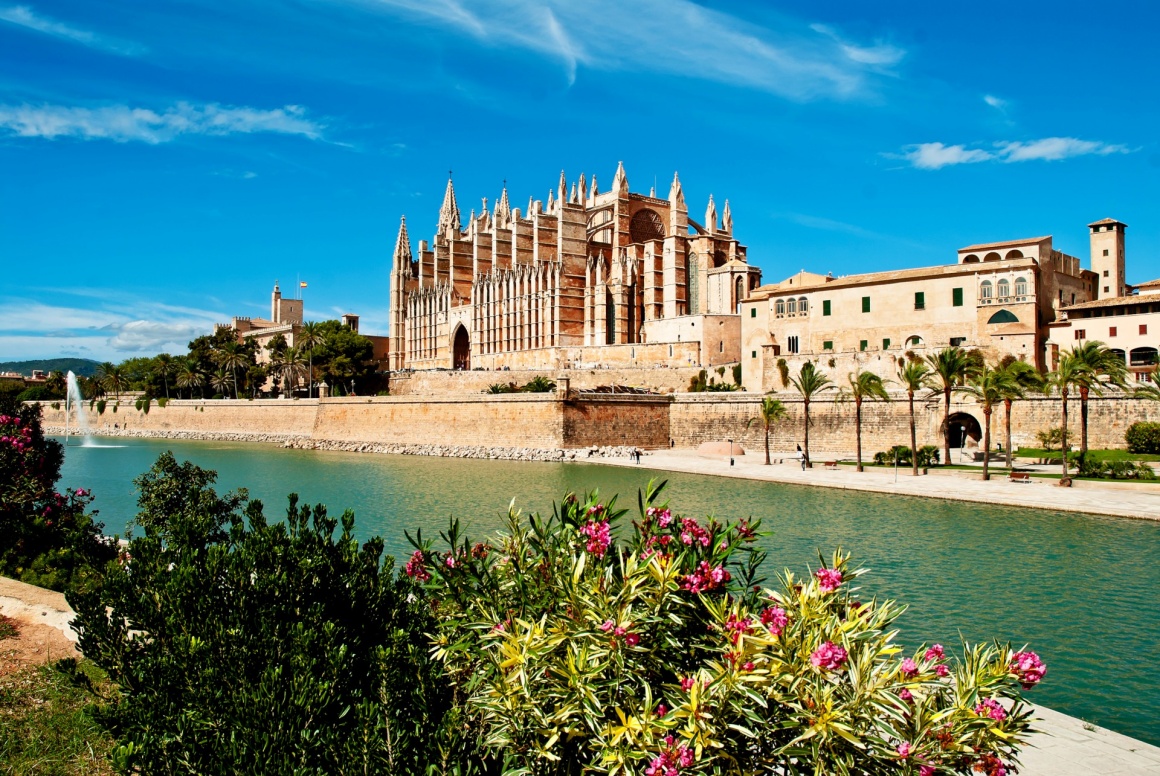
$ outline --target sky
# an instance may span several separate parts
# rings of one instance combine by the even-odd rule
[[[0,360],[73,356],[110,360],[184,349],[189,340],[236,316],[267,316],[274,281],[290,294],[300,277],[308,320],[360,313],[364,333],[387,333],[390,259],[401,214],[407,216],[412,242],[433,235],[449,170],[463,215],[507,186],[513,206],[546,197],[564,169],[570,182],[584,172],[607,188],[621,160],[633,191],[666,193],[674,172],[679,172],[693,218],[700,218],[710,196],[730,201],[737,236],[768,283],[805,269],[838,275],[955,262],[955,250],[967,244],[1051,234],[1057,248],[1088,261],[1087,223],[1108,216],[1127,222],[1128,282],[1160,278],[1159,58],[1153,52],[1160,7],[1156,2],[863,2],[636,0],[279,0],[0,0]]]

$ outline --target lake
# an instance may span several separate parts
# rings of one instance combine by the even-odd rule
[[[348,507],[355,510],[358,537],[384,536],[387,552],[400,559],[410,553],[404,529],[434,536],[454,514],[477,536],[497,528],[511,498],[526,511],[547,511],[565,492],[599,488],[604,495],[621,494],[621,505],[635,509],[637,491],[653,476],[667,479],[674,513],[723,519],[762,518],[772,573],[786,566],[801,572],[840,545],[871,571],[860,583],[869,594],[895,598],[911,607],[900,621],[902,643],[939,641],[949,646],[991,638],[1032,646],[1050,667],[1043,685],[1030,693],[1031,700],[1132,736],[1160,745],[1160,616],[1155,597],[1160,585],[1160,523],[886,495],[576,463],[531,463],[289,450],[258,444],[116,438],[100,440],[111,447],[68,447],[62,476],[63,486],[92,488],[106,532],[123,534],[136,511],[133,480],[165,450],[219,473],[219,491],[246,486],[251,497],[262,500],[270,519],[284,512],[286,494],[296,491],[305,502],[325,503],[335,517]]]

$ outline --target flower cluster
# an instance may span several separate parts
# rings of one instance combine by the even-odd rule
[[[837,569],[825,568],[821,568],[816,571],[814,576],[818,580],[820,589],[825,592],[831,592],[839,588],[843,581],[843,576],[841,571]]]
[[[0,444],[9,444],[18,452],[23,452],[32,446],[32,428],[27,426],[22,427],[22,420],[18,416],[0,415],[0,426],[12,425],[13,433],[0,436]]]
[[[697,542],[704,547],[708,547],[710,543],[710,535],[707,529],[699,525],[695,519],[689,518],[682,518],[680,538],[685,545],[692,545]]]
[[[773,636],[779,636],[788,623],[788,616],[786,612],[783,608],[776,606],[764,608],[761,614],[761,621],[763,625],[767,627]]]
[[[975,713],[981,716],[988,717],[993,720],[1000,722],[1004,721],[1007,717],[1007,712],[997,699],[991,698],[987,698],[975,706]]]
[[[670,544],[673,538],[671,535],[663,534],[665,535],[650,535],[646,541],[644,553],[642,555],[642,560],[647,560],[655,554],[659,554],[665,548]],[[659,544],[661,549],[656,549]]]
[[[842,670],[847,660],[847,651],[842,647],[831,642],[827,641],[811,654],[811,664],[823,670],[832,671]]]
[[[631,622],[626,626],[618,626],[611,620],[607,620],[599,627],[603,631],[612,633],[611,645],[615,647],[619,639],[623,638],[626,645],[630,647],[634,647],[638,645],[640,641],[639,634],[628,631],[632,626]]]
[[[1020,682],[1024,689],[1030,689],[1041,681],[1046,672],[1046,665],[1035,652],[1027,651],[1016,652],[1012,657],[1010,669]]]
[[[660,755],[653,759],[645,772],[646,776],[678,776],[682,768],[690,768],[695,761],[694,752],[683,744],[677,744],[673,736],[665,736],[664,742],[665,746],[661,751]]]
[[[611,536],[609,523],[605,520],[593,521],[586,522],[578,531],[589,539],[586,546],[588,552],[599,558],[603,558],[611,543]],[[591,514],[595,506],[588,511]]]
[[[657,520],[658,525],[662,528],[666,528],[672,523],[672,511],[666,508],[648,507],[646,510],[646,516]]]
[[[707,561],[701,561],[694,573],[685,576],[682,588],[687,591],[697,594],[720,588],[731,580],[731,573],[721,564],[711,568]]]
[[[731,642],[735,645],[739,643],[742,635],[749,633],[752,628],[753,622],[751,618],[738,618],[735,614],[730,614],[725,624],[725,629],[730,638]]]
[[[988,776],[1007,776],[1008,772],[1007,768],[1000,758],[996,755],[988,753],[982,755],[973,767],[973,771]]]
[[[420,550],[415,550],[403,568],[406,575],[421,582],[426,582],[431,580],[431,574],[426,570],[424,553]]]

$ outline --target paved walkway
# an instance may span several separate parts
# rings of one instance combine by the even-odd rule
[[[1059,488],[1053,480],[1032,480],[1028,483],[1007,482],[1003,470],[989,482],[967,476],[954,476],[948,471],[914,478],[908,469],[892,470],[868,469],[860,474],[851,466],[840,465],[836,470],[826,469],[822,462],[835,459],[824,454],[813,454],[814,468],[802,472],[798,462],[787,454],[783,457],[784,463],[765,466],[762,450],[736,457],[733,467],[725,457],[704,457],[691,450],[662,450],[644,453],[641,467],[669,471],[894,494],[966,501],[1145,519],[1160,520],[1160,492],[1084,484],[1070,489]],[[609,459],[595,461],[603,465],[636,466],[630,459]]]

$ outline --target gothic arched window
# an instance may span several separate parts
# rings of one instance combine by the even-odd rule
[[[687,314],[697,314],[700,312],[699,305],[699,261],[696,253],[690,253],[686,260],[687,305]]]

